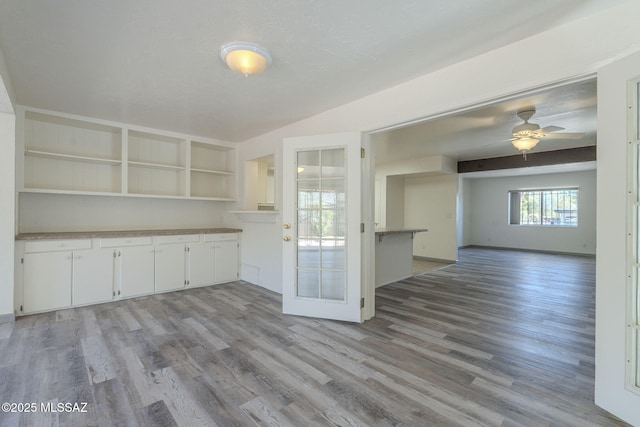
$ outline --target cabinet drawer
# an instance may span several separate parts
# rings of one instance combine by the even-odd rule
[[[237,233],[220,233],[218,234],[205,234],[204,237],[204,241],[208,242],[209,241],[232,241],[237,240],[238,236],[237,237]]]
[[[126,247],[131,246],[137,246],[152,245],[152,236],[147,236],[145,237],[138,237],[116,238],[108,238],[100,239],[100,246],[103,248]]]
[[[199,235],[169,235],[165,236],[158,236],[158,244],[181,243],[186,243],[197,242],[201,239]]]
[[[24,252],[27,253],[39,252],[62,251],[85,249],[91,249],[92,245],[91,239],[80,239],[78,240],[57,240],[35,241],[28,241],[24,243]]]

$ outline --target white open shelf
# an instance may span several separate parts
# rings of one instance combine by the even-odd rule
[[[46,193],[175,198],[201,200],[232,201],[236,200],[236,144],[147,128],[19,106],[18,110],[17,137],[19,148],[24,155],[18,157],[18,191],[37,193]]]
[[[37,157],[53,159],[75,161],[83,162],[87,163],[108,164],[113,164],[118,165],[122,163],[122,160],[118,159],[112,159],[89,156],[83,156],[67,154],[58,153],[31,149],[27,148],[25,151],[25,156]]]

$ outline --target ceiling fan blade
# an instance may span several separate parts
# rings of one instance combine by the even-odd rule
[[[542,128],[537,131],[544,134],[548,133],[560,131],[566,129],[558,126],[548,126],[543,128]]]
[[[540,133],[535,137],[538,137],[546,139],[580,139],[584,137],[586,135],[583,133],[579,133],[575,132],[577,133]]]

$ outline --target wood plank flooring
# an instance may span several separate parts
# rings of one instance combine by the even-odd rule
[[[419,275],[429,271],[445,267],[452,264],[452,262],[438,261],[416,257],[414,257],[412,261],[412,275]]]
[[[348,426],[619,426],[626,425],[593,404],[594,366],[594,262],[593,258],[469,248],[460,251],[460,263],[377,289],[376,318],[361,325],[281,315],[281,296],[243,281],[19,318],[15,323],[0,325],[0,402],[65,404],[87,402],[86,412],[0,413],[0,426],[110,426],[248,426],[252,425],[287,426],[333,425]]]

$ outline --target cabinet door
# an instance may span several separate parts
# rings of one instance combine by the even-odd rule
[[[28,313],[62,308],[71,306],[72,252],[67,251],[24,254],[24,261],[23,312]]]
[[[107,249],[96,249],[98,250],[78,251],[73,252],[73,262],[72,301],[73,305],[81,305],[109,301],[113,299],[113,283],[114,273],[113,250]]]
[[[119,250],[120,290],[121,296],[126,297],[139,295],[150,294],[154,292],[154,252],[152,246],[141,246],[124,248]]]
[[[215,280],[214,271],[214,257],[215,245],[212,243],[205,243],[201,244],[191,244],[189,254],[189,285],[193,287],[209,285],[213,284]]]
[[[215,283],[237,280],[238,276],[238,241],[221,241],[215,243]]]
[[[155,291],[158,292],[180,289],[185,287],[185,244],[168,244],[157,246],[155,252]]]

